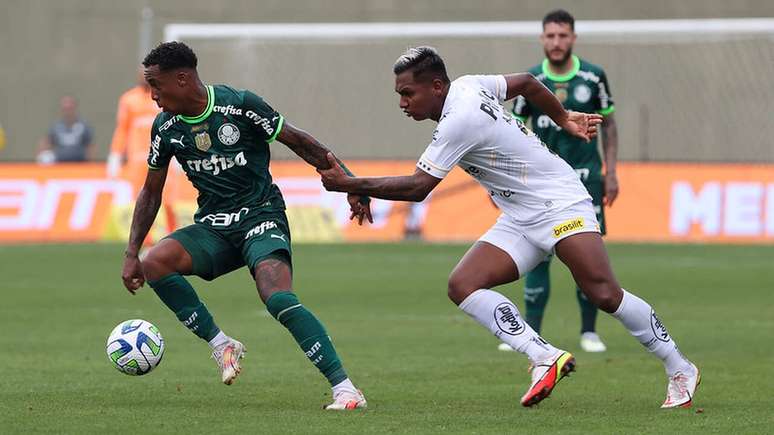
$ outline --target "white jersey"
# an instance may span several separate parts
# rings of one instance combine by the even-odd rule
[[[452,82],[442,110],[442,114],[430,144],[418,161],[417,167],[437,178],[443,178],[457,165],[478,181],[488,192],[501,211],[519,222],[533,222],[557,212],[590,197],[575,171],[562,159],[548,150],[538,137],[502,107],[506,94],[506,81],[502,75],[470,76],[459,77]]]

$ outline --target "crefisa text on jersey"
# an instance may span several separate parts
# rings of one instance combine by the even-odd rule
[[[212,175],[217,175],[222,172],[235,166],[247,166],[247,161],[243,151],[234,156],[233,158],[228,156],[211,155],[209,158],[197,160],[187,160],[186,163],[189,169],[193,171],[199,172],[203,171],[212,172]]]
[[[220,113],[224,115],[242,115],[242,109],[237,108],[232,105],[222,106],[217,106],[217,105],[213,107],[213,112]]]

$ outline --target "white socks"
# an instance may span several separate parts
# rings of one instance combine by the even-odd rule
[[[357,392],[357,389],[348,377],[346,379],[332,387],[333,397],[335,398],[340,392],[345,391],[355,393]]]
[[[558,350],[544,340],[524,321],[515,305],[500,293],[486,289],[480,289],[469,295],[458,307],[473,318],[479,323],[490,330],[495,336],[516,350],[527,355],[533,364],[544,360],[554,355]]]
[[[228,342],[230,338],[221,331],[219,331],[217,335],[211,340],[208,343],[212,349],[216,349],[215,348]]]
[[[620,321],[641,344],[663,361],[667,375],[672,376],[680,371],[692,370],[690,362],[683,356],[663,325],[649,304],[636,296],[622,289],[623,297],[620,306],[612,315]]]

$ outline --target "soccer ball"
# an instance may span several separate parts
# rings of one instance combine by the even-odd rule
[[[106,350],[108,358],[117,370],[128,375],[137,376],[146,374],[153,370],[161,361],[165,348],[164,341],[158,329],[152,323],[139,319],[123,321],[113,329],[107,340]]]

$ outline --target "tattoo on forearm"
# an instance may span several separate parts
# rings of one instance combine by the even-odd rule
[[[141,246],[144,239],[151,227],[154,221],[161,204],[161,196],[152,194],[143,188],[138,196],[133,214],[132,222],[130,231],[129,248],[136,249]]]
[[[304,160],[316,168],[321,169],[330,169],[326,156],[329,150],[310,135],[300,132],[293,134],[293,141],[287,144],[291,150]]]

